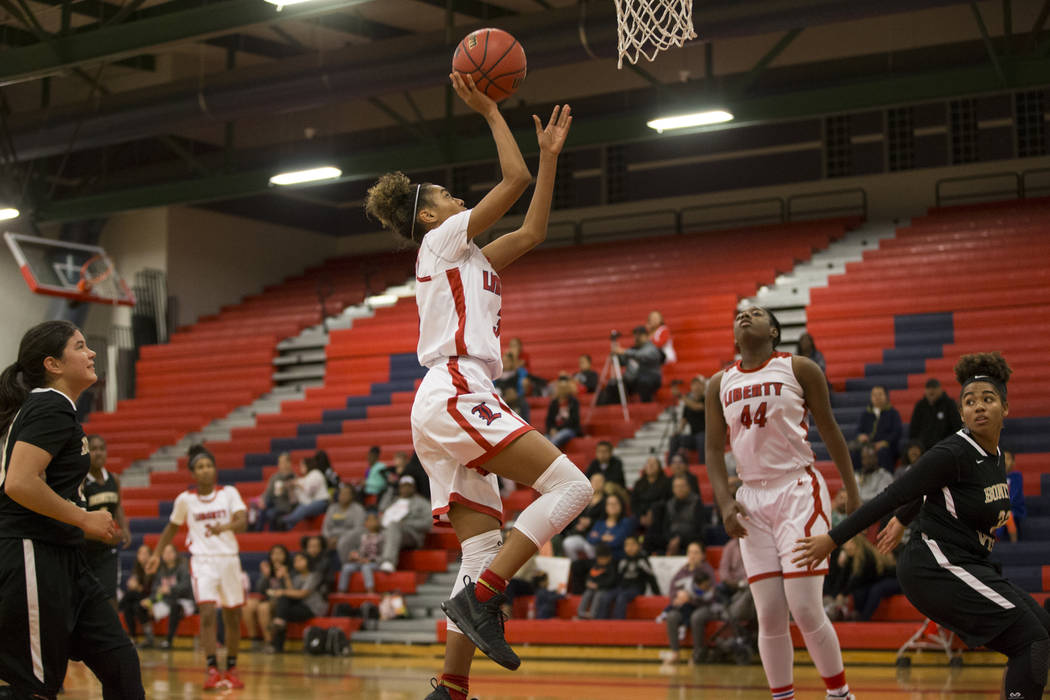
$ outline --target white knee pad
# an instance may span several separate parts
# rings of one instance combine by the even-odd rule
[[[469,577],[471,581],[476,581],[481,573],[485,571],[504,543],[499,529],[495,529],[465,540],[461,544],[461,566],[450,597],[453,597],[464,588],[464,577]],[[459,628],[448,618],[447,627],[449,631],[460,632]]]
[[[536,481],[533,486],[542,496],[528,506],[517,519],[515,527],[540,548],[554,535],[562,531],[588,504],[593,494],[593,490],[587,478],[565,455],[560,455]]]

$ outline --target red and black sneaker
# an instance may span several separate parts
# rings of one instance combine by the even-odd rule
[[[441,604],[441,608],[455,624],[481,651],[498,664],[510,670],[515,670],[520,666],[521,660],[505,640],[504,619],[501,608],[506,604],[506,595],[497,593],[484,603],[478,600],[475,593],[475,585],[468,577],[464,577],[465,586],[457,595]]]
[[[203,686],[204,690],[213,690],[226,687],[225,683],[225,679],[222,673],[216,667],[212,666],[208,668],[205,682]]]

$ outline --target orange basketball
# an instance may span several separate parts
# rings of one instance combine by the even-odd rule
[[[502,30],[494,28],[483,28],[475,31],[466,36],[458,45],[453,56],[452,69],[460,73],[471,75],[476,87],[493,100],[499,102],[516,92],[526,75],[526,58],[522,45],[510,34]]]

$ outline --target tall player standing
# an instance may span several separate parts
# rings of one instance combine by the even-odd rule
[[[88,511],[105,510],[109,512],[118,526],[121,534],[121,546],[126,548],[131,540],[129,527],[122,507],[119,478],[105,469],[107,457],[107,443],[101,435],[89,435],[88,440],[90,459],[90,470],[83,484],[83,494]],[[88,540],[85,544],[85,553],[89,566],[109,596],[113,607],[117,608],[117,593],[119,565],[119,559],[116,548],[110,543]]]
[[[116,543],[119,532],[109,511],[88,512],[73,503],[89,469],[88,442],[76,416],[76,398],[96,381],[94,355],[77,327],[65,321],[47,321],[32,328],[22,337],[17,360],[0,374],[0,540],[0,679],[10,684],[9,698],[55,698],[64,680],[69,658],[82,659],[101,681],[105,700],[134,700],[144,697],[138,656],[103,588],[89,569],[82,547],[85,537]]]
[[[846,442],[832,414],[824,373],[810,359],[774,351],[780,339],[780,324],[770,311],[754,305],[737,313],[733,329],[742,360],[710,378],[706,395],[706,465],[727,533],[741,539],[741,552],[758,615],[760,656],[774,700],[794,699],[793,648],[789,628],[789,612],[801,631],[810,655],[826,686],[828,699],[850,698],[838,638],[823,608],[822,589],[827,563],[811,569],[792,563],[794,544],[801,537],[826,533],[830,527],[830,500],[825,482],[813,465],[815,456],[807,440],[809,410],[843,480],[850,512],[861,504]],[[734,499],[730,494],[724,455],[727,426],[742,485]]]
[[[146,566],[147,573],[155,573],[160,563],[160,555],[184,522],[188,529],[187,545],[191,554],[190,567],[194,596],[200,611],[201,637],[206,656],[207,672],[204,689],[215,689],[223,687],[244,688],[236,669],[240,635],[241,608],[245,599],[238,543],[234,533],[244,532],[247,527],[247,509],[236,487],[217,485],[217,471],[214,457],[202,445],[193,445],[189,451],[189,468],[195,477],[196,487],[183,492],[176,498],[171,516]],[[222,608],[227,650],[226,673],[218,671],[217,655],[217,608],[220,604]]]
[[[416,297],[420,315],[419,362],[429,369],[415,397],[411,416],[414,447],[430,479],[434,518],[451,522],[462,547],[462,566],[450,600],[442,606],[449,619],[444,671],[427,700],[466,700],[475,645],[500,665],[515,670],[521,662],[505,640],[500,610],[508,579],[553,535],[565,527],[587,504],[593,490],[579,468],[509,408],[496,393],[492,381],[503,372],[499,341],[502,286],[498,273],[545,239],[558,158],[571,125],[570,106],[555,107],[547,126],[533,116],[540,155],[535,191],[521,227],[480,248],[472,240],[497,222],[528,187],[531,176],[512,135],[495,102],[476,89],[470,77],[454,73],[449,77],[460,99],[487,120],[497,148],[503,179],[471,210],[440,185],[410,182],[402,173],[387,173],[369,191],[365,210],[388,229],[419,245],[416,266],[417,286]],[[542,495],[519,516],[505,544],[501,537],[502,505],[496,475],[529,485]]]

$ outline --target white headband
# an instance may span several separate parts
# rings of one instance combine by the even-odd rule
[[[414,241],[414,227],[415,227],[418,204],[421,188],[421,183],[417,187],[417,191],[415,195],[414,205],[412,212],[412,224],[410,234],[410,239]]]

